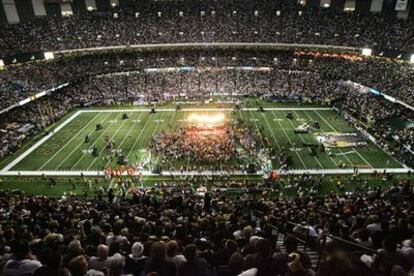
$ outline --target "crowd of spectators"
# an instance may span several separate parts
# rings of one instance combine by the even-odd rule
[[[240,119],[226,125],[226,117],[222,122],[210,124],[209,126],[200,126],[196,123],[186,122],[179,125],[179,129],[174,129],[171,131],[163,131],[153,136],[148,147],[154,156],[159,157],[159,165],[162,170],[173,171],[193,170],[223,171],[247,171],[250,164],[255,167],[260,164],[261,140],[259,133],[255,132],[253,127],[247,124]],[[251,163],[246,163],[247,159]]]
[[[56,199],[17,193],[1,192],[0,200],[2,223],[0,235],[2,275],[214,275],[385,275],[404,275],[413,269],[413,208],[412,204],[413,188],[409,181],[399,181],[388,178],[390,189],[372,189],[362,193],[331,193],[317,197],[305,193],[296,198],[280,197],[265,192],[259,196],[249,193],[233,195],[219,190],[208,192],[201,192],[191,189],[130,189],[131,194],[119,193],[113,188],[99,188],[94,200],[68,196]],[[299,250],[297,240],[291,237],[286,239],[283,246],[277,243],[277,233],[291,232],[298,237],[306,237],[317,251],[325,250],[318,268],[311,264],[307,251]],[[320,177],[304,176],[291,177],[286,184],[301,189],[307,185],[318,185]],[[333,236],[371,248],[371,252],[337,243]],[[288,222],[298,223],[292,230]]]
[[[149,149],[156,155],[161,155],[166,157],[160,162],[172,161],[185,160],[189,163],[194,164],[213,164],[219,162],[224,162],[237,155],[234,138],[230,131],[225,129],[219,130],[219,133],[211,133],[203,135],[199,135],[196,133],[191,133],[191,128],[184,127],[175,132],[164,132],[154,135],[150,142]],[[194,131],[199,132],[204,130],[196,129]]]
[[[61,58],[48,62],[35,62],[12,66],[0,72],[0,88],[2,92],[0,96],[0,111],[38,93],[66,83],[73,83],[93,76],[119,72],[135,71],[134,77],[128,77],[122,74],[110,79],[102,78],[92,82],[97,83],[96,88],[99,94],[99,86],[103,86],[106,91],[111,86],[111,92],[105,95],[112,98],[123,98],[127,95],[152,95],[155,99],[163,93],[178,94],[180,90],[188,95],[201,96],[227,93],[250,94],[260,91],[268,91],[275,81],[281,80],[284,76],[278,76],[273,73],[280,70],[295,71],[305,71],[318,74],[322,76],[319,82],[322,90],[326,80],[350,80],[385,93],[411,105],[414,105],[414,94],[412,90],[414,86],[414,67],[408,63],[376,58],[364,59],[355,56],[350,57],[339,55],[321,55],[317,53],[264,52],[252,51],[229,51],[225,53],[218,51],[207,52],[193,51],[180,51],[169,53],[113,53]],[[263,67],[268,69],[258,71],[236,70],[244,67]],[[179,68],[180,75],[173,71],[168,73],[168,68]],[[152,72],[153,68],[165,68],[160,72]],[[288,83],[278,82],[287,88]]]
[[[245,95],[280,101],[317,102],[334,106],[349,115],[377,138],[379,144],[397,158],[408,165],[413,165],[412,131],[408,128],[400,131],[390,127],[389,120],[395,117],[408,119],[413,117],[412,112],[398,104],[394,104],[374,95],[356,83],[342,80],[355,79],[361,83],[373,86],[378,89],[391,89],[402,82],[413,82],[407,78],[397,79],[403,71],[396,71],[394,63],[380,60],[363,60],[355,61],[342,57],[315,57],[309,53],[305,55],[293,55],[279,52],[272,60],[267,54],[249,53],[234,53],[234,56],[222,55],[204,55],[196,54],[184,56],[177,53],[168,57],[156,54],[139,58],[127,56],[119,56],[111,60],[106,56],[80,58],[78,62],[64,60],[60,61],[68,68],[72,68],[73,76],[82,71],[85,67],[89,69],[83,78],[78,79],[69,74],[67,78],[73,82],[68,86],[51,94],[5,113],[1,126],[2,135],[0,155],[5,156],[21,146],[28,133],[41,132],[52,123],[77,106],[116,104],[141,104],[155,101],[160,102],[172,100],[194,100],[209,99],[218,96],[232,97]],[[46,82],[49,75],[41,75],[41,70],[31,75],[37,75]],[[59,66],[52,62],[58,75],[64,76],[64,72],[58,72]],[[374,76],[383,80],[380,86],[373,81]],[[141,69],[133,71],[139,63],[143,64]],[[408,76],[413,73],[412,69],[405,72]],[[383,69],[390,65],[390,72]],[[94,69],[102,73],[94,75]],[[32,83],[42,85],[42,81]],[[381,78],[386,74],[390,78]]]
[[[368,188],[362,193],[331,193],[317,197],[323,178],[304,175],[288,177],[285,188],[298,194],[293,198],[263,192],[256,196],[246,193],[235,194],[223,193],[223,188],[248,188],[245,182],[229,181],[223,186],[194,190],[190,182],[169,189],[159,182],[151,191],[122,184],[123,189],[96,187],[95,199],[66,196],[56,199],[0,191],[0,262],[2,275],[63,275],[67,276],[174,275],[228,276],[233,275],[327,275],[406,275],[414,272],[414,216],[412,183],[385,178],[388,188],[384,190]],[[34,62],[11,66],[0,72],[0,111],[41,91],[69,82],[66,87],[0,115],[0,159],[21,147],[28,136],[44,135],[46,129],[76,107],[94,105],[133,104],[157,101],[207,99],[216,96],[251,96],[269,100],[322,103],[337,108],[349,122],[362,127],[374,135],[379,145],[405,164],[414,166],[414,128],[395,129],[389,121],[396,118],[407,119],[414,118],[412,111],[374,95],[358,83],[386,93],[409,104],[414,105],[414,68],[406,63],[374,58],[349,57],[340,55],[320,55],[316,53],[202,52],[118,53],[60,58],[46,62]],[[44,51],[128,44],[194,42],[276,42],[330,44],[346,46],[414,49],[412,21],[403,21],[381,14],[363,15],[329,9],[306,10],[294,1],[258,1],[192,2],[182,6],[180,1],[169,1],[168,7],[161,1],[129,1],[128,9],[109,8],[107,12],[92,12],[65,18],[41,18],[23,24],[0,26],[0,52],[10,55],[20,52]],[[298,249],[297,240],[290,237],[285,240],[283,248],[278,244],[274,226],[279,232],[290,231],[307,240],[317,250],[325,250],[318,268],[312,265],[306,252]],[[337,242],[333,235],[376,251],[357,253]],[[254,184],[255,189],[269,189],[268,182]],[[288,221],[297,224],[289,230]],[[243,138],[250,144],[257,139]]]
[[[84,48],[123,45],[195,42],[261,42],[321,44],[389,49],[414,49],[411,37],[414,32],[412,20],[401,20],[393,16],[381,13],[373,13],[361,14],[357,12],[344,12],[333,8],[307,9],[301,5],[299,1],[262,1],[248,2],[236,0],[227,2],[206,1],[202,3],[175,1],[169,1],[167,6],[164,2],[143,1],[122,9],[116,8],[106,11],[92,11],[66,17],[53,17],[37,18],[31,21],[15,25],[1,25],[0,50],[3,54],[13,54],[17,52],[50,51]]]

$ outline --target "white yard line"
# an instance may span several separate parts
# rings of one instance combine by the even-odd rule
[[[372,168],[374,168],[366,159],[362,157],[362,156],[358,151],[356,148],[352,147],[352,148],[363,161]],[[327,123],[330,127],[331,128],[336,132],[338,131],[324,118],[324,117],[320,115],[318,111],[313,111],[321,118],[326,122],[324,123]]]
[[[55,169],[56,170],[68,159],[69,159],[70,156],[83,144],[79,143],[67,156],[63,159]],[[110,115],[110,114],[106,116],[101,122],[104,122]],[[87,134],[90,135],[94,132],[92,131]]]
[[[128,131],[121,141],[121,142],[118,147],[121,148],[122,145],[130,133],[136,126],[136,125],[140,123],[140,119],[141,119],[143,113],[141,113],[137,119],[135,121],[132,127],[130,127]],[[107,161],[107,162],[104,167],[106,168],[109,164],[112,161]]]
[[[338,163],[328,154],[327,154],[331,161],[334,163],[335,167],[338,167]],[[312,117],[306,112],[304,112],[305,115],[312,121],[313,121]],[[321,129],[322,133],[323,133],[322,127]]]
[[[175,117],[176,112],[174,112],[169,124],[169,127],[173,126],[172,125],[172,123]]]
[[[321,118],[328,126],[329,127],[334,131],[336,132],[337,131],[333,128],[332,127],[329,122],[328,122],[318,113],[314,112],[317,116]],[[355,165],[350,159],[347,155],[343,155],[348,162],[352,167],[355,167]],[[340,148],[337,149],[342,153],[343,153],[342,149]],[[323,131],[321,126],[321,130],[323,134],[327,133]],[[309,115],[308,115],[309,117],[311,116]],[[352,149],[354,150],[353,147]]]
[[[45,136],[31,147],[1,170],[1,172],[6,172],[8,171],[21,161],[35,150],[49,139],[72,121],[82,112],[78,111],[60,125],[54,129],[47,135]]]
[[[349,160],[349,158],[345,153],[344,155],[341,148],[338,148],[338,149],[348,162],[352,167],[355,167],[354,162],[353,164],[350,158]],[[309,113],[305,111],[302,113],[305,113],[308,118],[313,121],[315,120],[308,114]],[[336,165],[338,168],[338,163],[336,163],[334,159],[330,156],[328,155],[331,159]],[[321,126],[321,131],[324,135],[325,134],[325,130],[324,132],[322,127]],[[321,117],[317,114],[315,114],[319,117]]]
[[[319,158],[317,158],[314,154],[313,156],[315,160],[316,160],[318,164],[321,169],[325,169],[324,168],[319,160]],[[289,119],[286,120],[289,121],[293,128],[295,129],[297,127],[292,123],[293,122]],[[306,143],[304,139],[301,134],[298,134],[303,143]],[[310,148],[309,150],[310,154],[312,151]],[[298,116],[297,114],[296,116]]]
[[[162,114],[158,120],[156,128],[153,130],[151,137],[153,137],[155,134],[159,126],[162,122],[163,114]],[[142,155],[139,162],[142,162],[143,157]]]
[[[258,126],[256,122],[256,118],[257,119],[253,114],[252,110],[249,111],[249,112],[251,116],[250,116],[253,120],[253,122],[258,132],[258,133],[262,139],[263,141],[262,135]]]
[[[99,139],[111,128],[107,127],[106,128],[96,139],[88,148],[89,149],[93,147],[99,140]],[[76,151],[82,144],[81,142],[59,165],[58,165],[57,169]],[[86,152],[84,153],[82,153],[81,157],[73,164],[70,170],[71,170],[86,156]],[[100,121],[103,123],[104,122],[110,117],[112,113],[111,113],[106,116],[104,120]],[[93,131],[89,133],[90,134],[94,133],[93,132]],[[118,116],[119,115],[115,116],[118,117]]]
[[[277,146],[280,152],[281,148],[274,134],[273,130],[268,121],[264,113],[261,114],[263,115],[265,122],[266,122],[268,127],[270,130],[274,140],[275,141]]]
[[[372,168],[375,168],[372,166],[373,165],[369,163],[367,159],[366,161],[366,158],[363,157],[358,151],[359,150],[354,149],[357,155],[366,163]]]
[[[96,161],[99,158],[97,157],[99,156],[103,153],[107,145],[105,144],[101,151],[98,154],[93,160],[88,167],[87,170],[91,170],[90,169]],[[123,120],[123,121],[119,126],[114,134],[110,137],[109,141],[111,141],[118,133],[122,128],[122,127],[127,121],[128,120]]]
[[[292,149],[296,154],[301,162],[304,168],[307,169],[307,167],[304,162],[300,155],[299,154],[296,150],[296,148],[290,139],[289,134],[288,136],[286,132],[283,128],[283,131],[285,135],[288,139],[292,147]],[[274,111],[272,111],[272,113],[273,117],[278,118],[275,115]],[[279,122],[281,121],[277,121],[280,127],[282,127],[281,123]]]
[[[42,170],[45,166],[59,154],[65,147],[69,144],[84,130],[101,114],[99,113],[98,113],[83,127],[66,143],[52,156],[38,169],[38,171]]]
[[[151,114],[147,119],[144,126],[141,130],[139,135],[138,136],[135,140],[133,145],[128,153],[126,157],[129,158],[129,156],[134,149],[139,140],[142,135],[142,134],[146,128],[147,125],[150,120],[151,116]]]

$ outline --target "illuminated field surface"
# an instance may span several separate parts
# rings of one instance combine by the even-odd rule
[[[280,155],[285,154],[290,160],[289,171],[299,173],[306,171],[317,173],[334,173],[341,170],[350,172],[355,166],[363,170],[386,169],[404,172],[404,168],[385,152],[359,133],[333,110],[326,108],[311,108],[307,107],[285,108],[279,106],[275,108],[267,107],[264,112],[258,112],[255,108],[236,110],[229,108],[206,108],[200,107],[177,110],[173,109],[159,109],[153,115],[146,109],[121,109],[78,110],[58,123],[54,130],[19,153],[16,158],[3,166],[0,174],[7,175],[27,174],[32,175],[50,174],[55,175],[73,175],[78,172],[93,175],[103,175],[105,168],[121,168],[125,174],[128,168],[133,168],[135,173],[153,174],[158,172],[153,170],[172,171],[184,174],[198,168],[198,173],[210,171],[235,171],[241,166],[247,166],[253,163],[259,173],[264,169],[280,169]],[[157,141],[153,139],[163,135],[182,135],[184,146],[189,147],[187,143],[207,143],[212,148],[211,138],[221,143],[226,139],[233,139],[232,150],[239,153],[238,157],[231,156],[225,160],[220,160],[219,156],[212,156],[218,160],[211,162],[200,157],[196,160],[191,156],[172,158],[168,155],[168,146],[156,153],[152,149]],[[257,156],[247,149],[245,137],[258,139],[256,149],[263,161],[259,162]],[[325,149],[321,150],[320,142],[325,143]],[[347,143],[346,136],[355,137]],[[314,153],[309,145],[313,145],[317,148]],[[306,129],[306,133],[294,133],[300,131]],[[319,127],[315,127],[315,122],[319,122]],[[102,125],[101,129],[97,130],[97,125]],[[359,140],[355,141],[357,135]]]

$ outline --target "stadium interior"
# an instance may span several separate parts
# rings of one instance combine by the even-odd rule
[[[414,0],[25,0],[1,0],[0,9],[0,274],[6,276],[287,276],[393,276],[414,275]]]

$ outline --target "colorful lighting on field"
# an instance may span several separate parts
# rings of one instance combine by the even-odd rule
[[[225,113],[208,114],[192,113],[188,116],[187,120],[188,122],[196,124],[199,126],[211,126],[222,125],[225,121]]]

